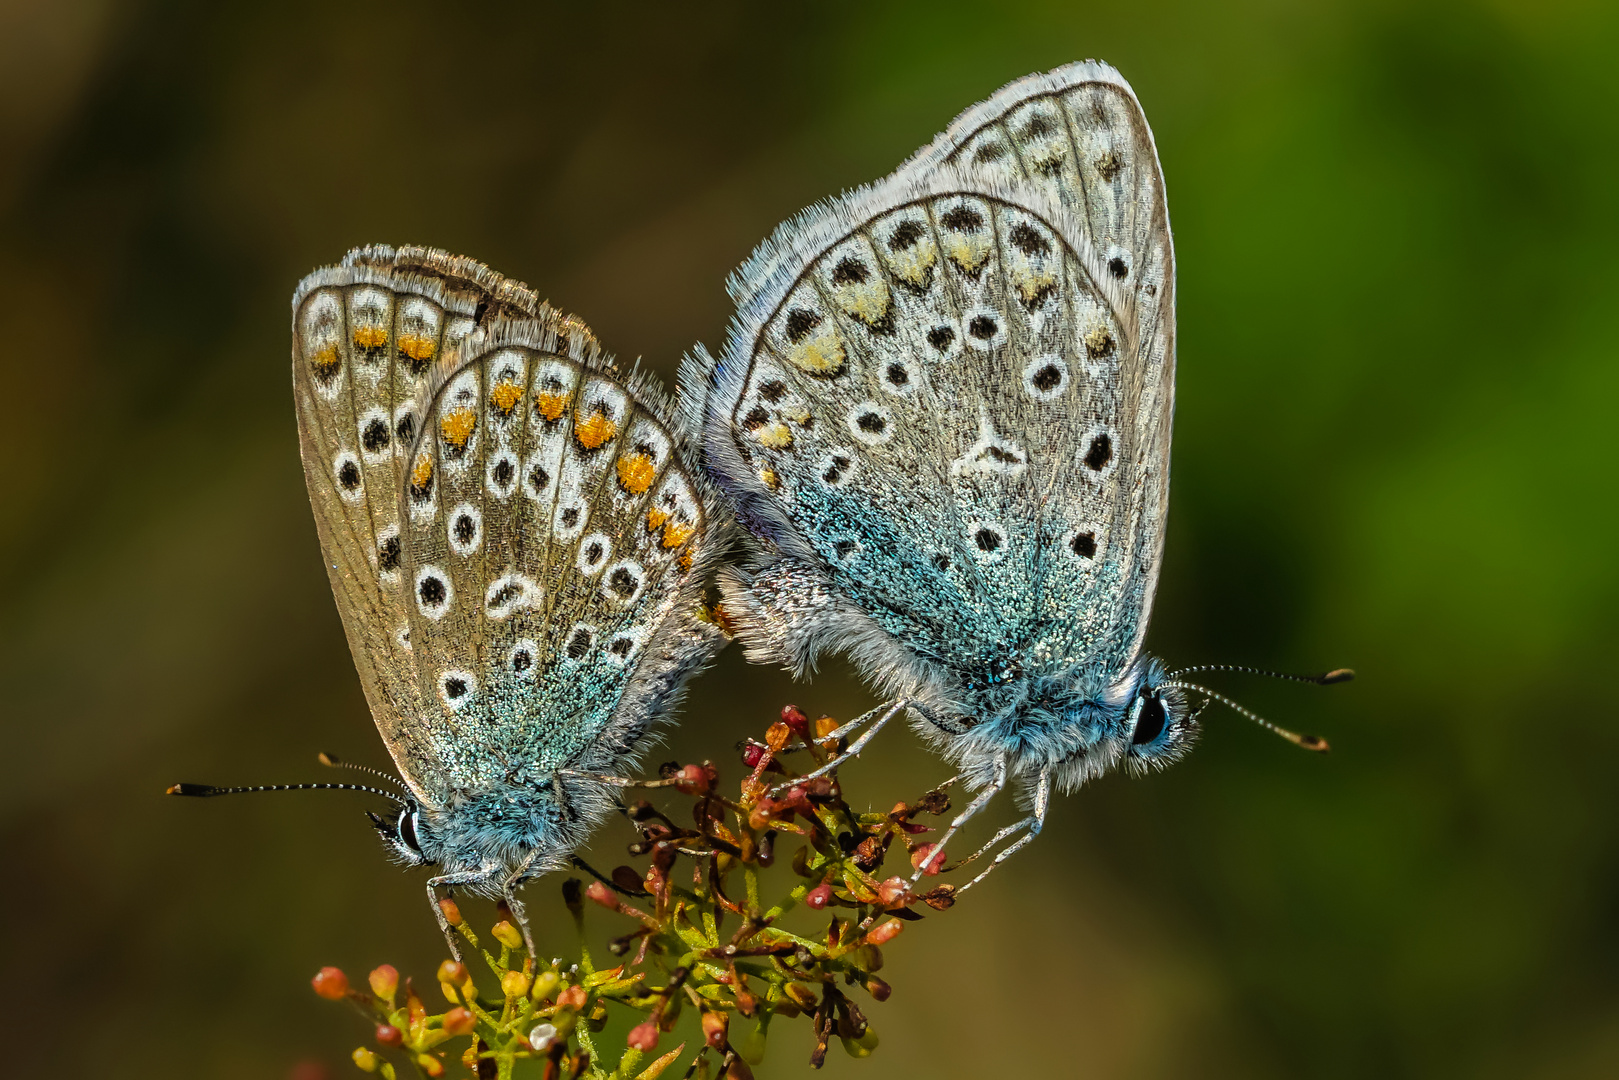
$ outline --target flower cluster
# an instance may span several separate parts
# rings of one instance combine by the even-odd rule
[[[916,819],[946,813],[949,798],[939,789],[883,814],[856,814],[845,800],[836,774],[799,780],[843,750],[831,717],[812,722],[790,705],[760,740],[741,747],[746,773],[734,798],[719,793],[719,772],[712,763],[664,768],[666,784],[692,802],[691,825],[681,825],[644,799],[627,808],[641,835],[628,851],[641,867],[621,866],[584,887],[577,877],[563,882],[564,901],[582,931],[586,899],[626,918],[628,929],[605,945],[615,963],[598,961],[582,945],[577,962],[547,961],[528,955],[509,915],[494,925],[487,943],[468,926],[453,899],[440,902],[450,924],[492,976],[481,987],[461,961],[445,960],[436,974],[449,1011],[431,1014],[411,984],[386,964],[369,973],[369,993],[353,988],[340,969],[325,967],[313,980],[318,995],[354,1003],[376,1023],[374,1043],[352,1053],[358,1068],[396,1080],[396,1060],[408,1061],[422,1076],[441,1077],[456,1059],[476,1078],[507,1078],[529,1069],[546,1080],[653,1080],[685,1055],[685,1041],[659,1055],[660,1044],[688,1009],[698,1014],[701,1039],[684,1076],[748,1080],[774,1021],[807,1018],[813,1040],[810,1063],[819,1068],[835,1038],[851,1056],[866,1057],[877,1047],[876,1031],[850,990],[857,987],[877,1003],[889,998],[881,949],[923,915],[917,905],[943,911],[954,902],[948,883],[917,894],[909,883],[915,869],[930,877],[946,870],[942,848],[915,838],[932,829]],[[645,1014],[622,1047],[602,1045],[611,1005]],[[800,934],[783,928],[783,917],[795,907],[828,914],[824,932]],[[765,893],[763,879],[780,860],[790,868],[785,893]],[[904,854],[904,876],[881,873],[896,849]],[[815,763],[801,774],[786,764],[797,756]],[[794,847],[789,859],[777,859],[783,845]]]

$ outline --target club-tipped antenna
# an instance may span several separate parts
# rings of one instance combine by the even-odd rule
[[[166,789],[166,794],[189,797],[211,797],[231,794],[280,791],[319,790],[342,790],[359,791],[382,796],[403,805],[409,800],[392,792],[361,784],[337,783],[309,783],[223,787],[203,784],[177,783]]]
[[[1207,672],[1230,672],[1252,674],[1280,680],[1298,682],[1324,686],[1350,681],[1356,676],[1352,669],[1341,668],[1317,675],[1304,675],[1279,672],[1242,665],[1207,664],[1188,667],[1169,673],[1170,679],[1177,679],[1185,675]]]
[[[1325,739],[1314,735],[1302,735],[1276,725],[1228,697],[1201,685],[1178,681],[1169,681],[1158,685],[1160,689],[1170,687],[1197,692],[1223,704],[1262,727],[1305,749],[1324,753],[1330,751],[1330,746]]]
[[[404,786],[403,781],[398,777],[382,770],[340,759],[335,756],[325,752],[318,753],[318,759],[323,766],[334,768],[342,768],[356,771],[380,778],[396,785]]]

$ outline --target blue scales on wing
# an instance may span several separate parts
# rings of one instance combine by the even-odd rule
[[[1152,133],[1133,91],[1117,71],[1103,62],[1085,61],[1017,80],[959,116],[945,132],[911,158],[901,170],[922,174],[947,166],[1014,182],[1043,194],[1077,216],[1098,259],[1132,312],[1134,354],[1117,358],[1121,380],[1133,399],[1124,415],[1133,417],[1135,459],[1122,461],[1130,485],[1122,490],[1139,530],[1122,571],[1128,603],[1120,605],[1113,633],[1116,650],[1133,656],[1141,647],[1154,594],[1166,520],[1175,357],[1174,256],[1163,177]],[[1080,533],[1080,548],[1090,545]]]
[[[620,374],[604,356],[540,322],[516,320],[496,325],[465,340],[428,375],[402,495],[404,577],[423,734],[441,765],[440,783],[452,796],[500,785],[544,789],[560,770],[621,771],[644,745],[642,736],[669,704],[686,675],[715,652],[723,635],[700,615],[705,567],[722,549],[705,487],[685,457],[672,403],[644,377]]]
[[[903,175],[809,212],[780,231],[737,277],[740,313],[711,397],[710,451],[784,558],[727,593],[758,655],[773,654],[805,663],[836,634],[843,645],[865,646],[897,690],[915,694],[930,686],[956,698],[1022,670],[1051,671],[1096,661],[1105,641],[1124,531],[1115,527],[1121,455],[1132,452],[1119,420],[1126,406],[1118,361],[1132,346],[1127,307],[1072,215],[1028,189],[944,169],[928,176]],[[826,597],[811,603],[803,593],[816,582]]]

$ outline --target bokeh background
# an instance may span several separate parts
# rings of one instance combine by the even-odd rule
[[[364,241],[431,243],[479,257],[588,320],[612,350],[668,373],[693,341],[718,342],[729,314],[721,280],[777,222],[817,198],[885,173],[967,106],[1016,76],[1093,55],[1117,64],[1137,88],[1162,148],[1180,264],[1180,383],[1167,563],[1150,644],[1170,661],[1359,668],[1359,682],[1329,691],[1236,678],[1220,683],[1266,715],[1332,739],[1331,757],[1308,756],[1232,716],[1215,714],[1194,757],[1150,780],[1109,779],[1057,804],[1044,838],[952,913],[922,923],[888,950],[892,1000],[870,1011],[884,1044],[870,1061],[829,1060],[837,1076],[1591,1077],[1619,1075],[1619,710],[1616,706],[1619,231],[1619,19],[1612,4],[1573,0],[1081,3],[439,5],[415,2],[0,1],[0,325],[5,494],[0,503],[0,830],[7,1074],[277,1078],[357,1075],[345,1058],[367,1030],[307,987],[321,963],[360,972],[384,959],[425,976],[441,955],[417,882],[384,862],[355,797],[335,793],[198,803],[160,796],[173,779],[243,782],[317,779],[316,750],[383,763],[341,634],[303,491],[288,382],[288,295],[301,274]],[[717,755],[787,701],[846,717],[870,699],[841,666],[806,687],[729,655],[697,684],[672,756]],[[897,730],[847,774],[851,788],[884,806],[942,777],[942,767]],[[809,1035],[775,1035],[764,1076],[804,1075]],[[567,938],[553,880],[529,891],[551,941]],[[618,826],[595,849],[609,866],[629,834]]]

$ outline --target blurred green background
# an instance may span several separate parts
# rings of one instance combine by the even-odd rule
[[[816,198],[885,173],[967,106],[1017,75],[1096,55],[1132,79],[1162,148],[1180,264],[1180,383],[1167,563],[1150,644],[1173,663],[1244,662],[1307,670],[1352,664],[1361,681],[1330,691],[1233,678],[1219,684],[1277,721],[1329,736],[1337,752],[1318,759],[1223,714],[1187,763],[1145,781],[1112,778],[1056,804],[1046,836],[962,904],[888,948],[892,1000],[870,1010],[884,1043],[871,1061],[828,1060],[837,1076],[1590,1077],[1619,1075],[1619,715],[1610,679],[1619,638],[1617,532],[1619,21],[1614,5],[1563,0],[1379,3],[502,5],[0,1],[0,329],[7,494],[0,508],[3,779],[5,1074],[277,1078],[357,1075],[345,1057],[368,1031],[307,987],[321,963],[359,973],[383,959],[425,976],[441,954],[417,881],[386,863],[354,797],[330,793],[202,803],[161,798],[166,783],[315,780],[317,750],[383,763],[322,571],[298,461],[288,371],[288,296],[301,274],[364,241],[431,243],[479,257],[589,321],[609,348],[667,374],[695,340],[717,345],[729,314],[722,279],[776,223]],[[846,717],[869,699],[841,667],[802,687],[730,654],[697,685],[671,756],[717,755],[787,701]],[[847,774],[851,790],[885,807],[943,776],[942,767],[897,730]],[[805,1075],[807,1028],[775,1035],[764,1076]],[[566,948],[554,880],[528,892],[549,938]],[[630,834],[617,824],[596,845],[609,866]]]

